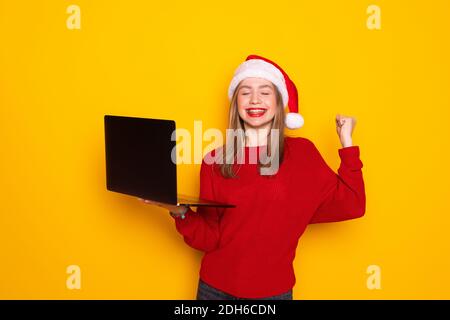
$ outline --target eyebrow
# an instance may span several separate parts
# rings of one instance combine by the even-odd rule
[[[267,87],[271,89],[273,88],[271,86],[266,84],[267,85],[261,85],[257,88],[261,88],[259,89]],[[247,88],[249,89],[253,88],[247,85],[244,85],[240,87],[239,90],[243,88]]]

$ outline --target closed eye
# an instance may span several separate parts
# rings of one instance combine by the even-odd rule
[[[270,93],[264,92],[265,93],[260,93],[263,95],[270,95]],[[250,93],[243,93],[240,95],[247,95]]]

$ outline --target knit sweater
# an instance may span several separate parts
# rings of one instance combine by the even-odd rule
[[[235,208],[198,207],[196,212],[190,208],[183,219],[174,217],[176,228],[188,245],[205,253],[201,262],[200,278],[209,285],[229,294],[243,298],[261,298],[281,294],[292,289],[296,281],[293,265],[298,241],[308,224],[315,223],[334,222],[362,217],[365,212],[365,190],[362,172],[363,165],[359,157],[360,151],[358,146],[345,147],[338,150],[341,161],[337,174],[329,167],[314,144],[309,139],[298,137],[285,137],[284,159],[275,175],[269,177],[258,174],[258,166],[253,160],[250,164],[249,155],[253,152],[258,153],[263,147],[245,147],[246,162],[239,165],[238,178],[225,178],[221,175],[217,164],[207,164],[204,157],[200,170],[200,198],[234,204]],[[215,149],[210,153],[214,157]]]

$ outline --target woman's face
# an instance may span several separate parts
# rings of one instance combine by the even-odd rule
[[[270,81],[260,78],[253,77],[251,78],[247,78],[242,81],[238,89],[237,96],[237,101],[238,111],[241,118],[245,123],[247,127],[255,128],[262,128],[271,122],[275,115],[277,106],[275,86]]]

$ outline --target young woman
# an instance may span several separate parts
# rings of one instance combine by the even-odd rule
[[[298,241],[308,224],[340,221],[362,217],[365,212],[365,192],[359,147],[352,145],[352,133],[356,123],[354,118],[336,115],[336,128],[342,147],[338,151],[341,161],[337,175],[326,163],[313,143],[305,138],[284,137],[284,128],[296,129],[303,125],[303,119],[298,112],[298,99],[296,87],[284,71],[275,63],[260,56],[250,55],[237,69],[230,84],[228,93],[230,100],[229,129],[242,129],[245,135],[234,135],[230,143],[209,153],[203,160],[200,171],[200,198],[235,204],[235,208],[215,208],[199,207],[196,213],[188,207],[180,207],[140,199],[146,202],[167,208],[175,220],[176,228],[183,236],[188,245],[205,253],[202,260],[197,295],[197,299],[292,299],[292,290],[296,281],[293,266]],[[230,162],[225,159],[237,159],[239,154],[244,156],[244,162]],[[226,161],[211,162],[206,159],[222,159]],[[256,161],[249,161],[252,154],[257,156]],[[286,115],[284,110],[287,105],[290,112]]]

